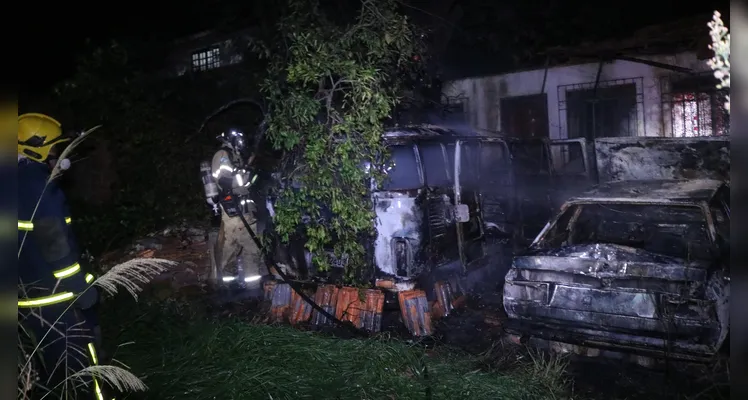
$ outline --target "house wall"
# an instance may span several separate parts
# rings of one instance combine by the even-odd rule
[[[447,82],[443,86],[443,95],[452,102],[462,101],[468,120],[473,128],[497,131],[502,131],[500,102],[502,98],[547,93],[549,136],[553,139],[569,138],[565,113],[558,105],[565,103],[563,85],[594,84],[600,63],[590,63],[577,65],[561,66],[548,69],[545,85],[543,88],[545,69],[541,69],[511,73],[497,76],[473,77]],[[639,63],[617,60],[603,65],[600,74],[600,82],[620,80],[637,84],[637,96],[641,103],[637,105],[637,136],[666,136],[669,129],[664,128],[661,103],[662,77],[674,75],[673,71]],[[675,55],[652,56],[640,58],[667,64],[688,68],[696,72],[709,71],[705,60],[698,60],[694,51]]]

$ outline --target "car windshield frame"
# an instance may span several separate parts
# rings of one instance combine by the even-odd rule
[[[614,200],[616,201],[606,201],[571,201],[564,204],[561,209],[547,225],[540,232],[530,246],[531,249],[549,249],[560,246],[554,246],[553,242],[555,238],[550,236],[558,229],[559,224],[568,226],[563,232],[572,231],[568,229],[578,223],[578,218],[583,211],[585,206],[639,206],[685,208],[692,208],[700,214],[705,226],[705,237],[711,250],[714,250],[716,239],[709,224],[713,222],[705,209],[706,205],[699,202],[668,202],[658,203]],[[649,250],[638,246],[622,244],[622,245],[672,257],[680,258],[684,257],[668,253]],[[587,243],[569,243],[566,245],[575,245],[592,244],[592,241]],[[593,243],[600,243],[619,244],[619,243],[601,241]],[[644,217],[641,222],[648,222],[648,218]]]

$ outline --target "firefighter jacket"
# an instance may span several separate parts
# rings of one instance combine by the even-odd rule
[[[93,279],[92,275],[84,273],[79,262],[79,251],[71,227],[72,220],[69,215],[66,199],[61,189],[54,180],[48,183],[50,172],[46,164],[20,159],[18,166],[18,235],[20,252],[18,260],[19,264],[19,308],[43,307],[55,304],[68,304],[79,295],[84,292],[75,302],[75,307],[85,309],[93,305],[97,301],[98,295],[95,289],[86,290]]]

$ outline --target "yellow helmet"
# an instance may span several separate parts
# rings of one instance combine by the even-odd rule
[[[38,162],[43,162],[48,158],[50,150],[53,146],[71,140],[62,136],[61,124],[53,118],[43,114],[33,113],[26,113],[18,117],[18,154]]]

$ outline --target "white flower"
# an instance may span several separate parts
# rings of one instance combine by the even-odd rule
[[[721,14],[715,10],[712,20],[707,25],[710,29],[710,35],[713,43],[708,47],[716,53],[707,63],[714,72],[714,76],[721,82],[717,85],[718,90],[724,88],[730,89],[730,35],[721,18]],[[729,94],[725,106],[726,110],[729,112]]]

